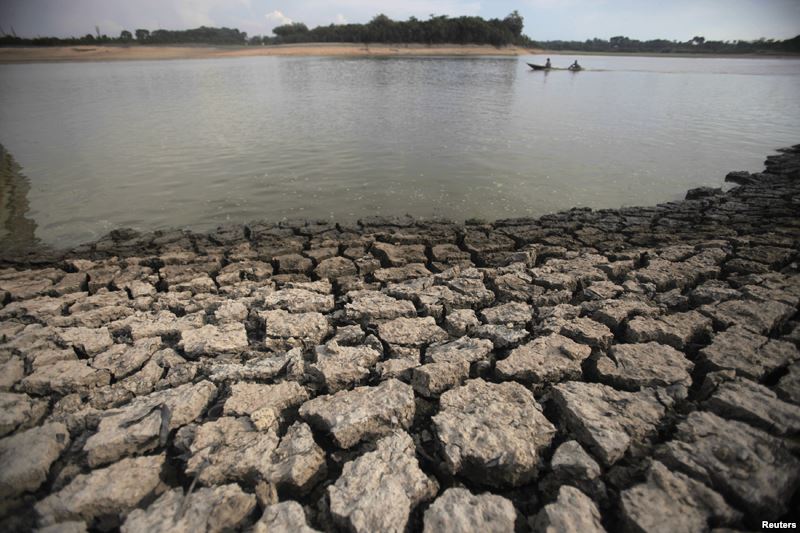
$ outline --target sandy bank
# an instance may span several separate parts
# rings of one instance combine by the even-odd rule
[[[0,48],[0,63],[71,61],[142,60],[186,59],[259,56],[425,56],[478,56],[499,55],[512,56],[536,53],[536,50],[514,47],[505,47],[499,48],[486,45],[432,45],[404,44],[394,45],[370,45],[343,43],[317,44],[318,43],[270,46],[220,46],[88,46]]]

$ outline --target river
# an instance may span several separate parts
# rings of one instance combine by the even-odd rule
[[[554,66],[566,66],[577,58],[587,71],[531,72],[525,62],[544,63],[544,56],[463,58],[284,58],[278,57],[0,65],[0,142],[18,165],[5,165],[0,176],[0,245],[41,243],[62,247],[92,240],[119,226],[145,230],[180,227],[203,231],[228,222],[305,218],[350,221],[370,214],[440,216],[456,220],[535,216],[577,206],[601,208],[652,204],[681,198],[688,187],[721,186],[729,170],[761,170],[764,157],[774,149],[800,142],[800,59],[552,56]]]

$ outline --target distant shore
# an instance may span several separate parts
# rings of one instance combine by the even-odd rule
[[[496,47],[488,45],[455,45],[392,44],[321,43],[261,46],[79,46],[47,47],[8,47],[0,48],[0,63],[129,60],[191,59],[233,57],[268,56],[418,56],[491,56],[495,55],[516,56],[540,53],[539,50],[511,46],[503,47]]]
[[[800,56],[789,54],[697,54],[675,53],[670,54],[652,53],[593,52],[560,50],[545,50],[513,46],[497,47],[486,45],[373,44],[349,43],[301,43],[286,45],[254,46],[211,46],[207,45],[141,46],[89,46],[25,47],[0,47],[0,64],[47,62],[196,59],[263,56],[375,57],[396,56],[513,56],[536,55],[609,55],[653,57],[675,57],[752,58],[796,58]]]

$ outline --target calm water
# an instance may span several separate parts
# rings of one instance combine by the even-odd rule
[[[0,239],[30,242],[33,234],[44,243],[65,246],[94,239],[120,225],[145,230],[174,227],[209,229],[223,222],[262,219],[307,218],[349,220],[372,214],[440,215],[457,220],[537,215],[577,206],[599,208],[650,204],[679,198],[686,189],[703,185],[720,186],[727,170],[761,170],[764,156],[776,148],[800,142],[800,60],[607,57],[577,57],[589,70],[578,73],[529,71],[525,61],[543,62],[545,58],[408,58],[370,59],[253,57],[233,59],[0,65],[0,140],[21,168],[3,172],[0,185]],[[567,65],[574,57],[553,56],[554,66]]]

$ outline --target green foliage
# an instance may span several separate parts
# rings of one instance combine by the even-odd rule
[[[123,42],[129,42],[133,39],[133,35],[128,31],[126,30],[122,30],[120,34],[119,40]]]
[[[486,20],[480,17],[461,17],[433,16],[424,22],[412,16],[406,21],[395,21],[384,14],[377,15],[368,24],[353,24],[320,26],[310,30],[303,24],[297,23],[277,27],[273,31],[276,37],[269,42],[276,44],[311,42],[415,43],[440,44],[488,44],[499,46],[512,44],[525,45],[530,42],[528,38],[522,35],[523,17],[516,10],[502,20],[496,19]]]
[[[684,42],[660,39],[641,41],[622,36],[613,36],[609,40],[595,39],[583,41],[551,41],[531,42],[534,46],[549,50],[561,50],[595,52],[652,53],[702,53],[725,54],[776,53],[800,53],[800,35],[792,39],[782,41],[768,40],[761,39],[756,41],[707,41],[703,36],[694,36],[691,40]]]

